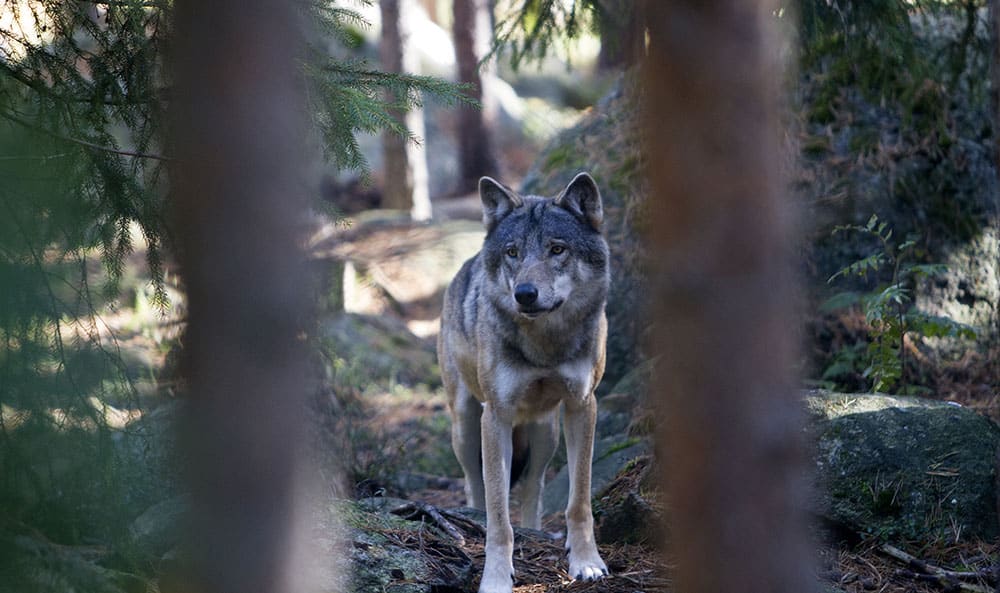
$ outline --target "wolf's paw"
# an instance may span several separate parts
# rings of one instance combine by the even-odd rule
[[[588,550],[582,550],[578,551],[571,548],[569,551],[569,573],[574,579],[590,581],[602,578],[608,574],[608,570],[605,563],[601,558],[596,549],[592,547]]]
[[[504,567],[503,563],[494,562],[494,563],[487,562],[485,566],[479,588],[479,593],[511,593],[513,586],[513,567],[508,563]]]

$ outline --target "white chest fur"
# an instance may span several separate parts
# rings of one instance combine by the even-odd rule
[[[480,381],[492,380],[493,392],[500,407],[513,412],[513,424],[530,422],[548,414],[564,400],[581,401],[589,395],[593,385],[594,363],[586,358],[564,363],[554,368],[541,368],[510,363],[498,365],[490,377],[480,377]]]

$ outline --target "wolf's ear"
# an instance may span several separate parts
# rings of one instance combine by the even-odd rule
[[[505,186],[490,177],[483,176],[479,182],[479,189],[483,207],[483,218],[484,224],[488,230],[492,229],[499,221],[513,210],[523,204],[522,198]]]
[[[559,196],[554,199],[556,204],[583,218],[594,230],[600,231],[603,223],[603,209],[601,196],[595,181],[587,172],[581,172],[575,176]]]

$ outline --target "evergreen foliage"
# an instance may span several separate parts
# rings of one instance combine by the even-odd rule
[[[367,177],[368,165],[355,137],[358,132],[373,134],[385,131],[396,134],[415,142],[419,141],[396,115],[421,106],[423,92],[432,95],[447,105],[460,103],[475,104],[466,97],[467,87],[427,76],[383,72],[370,66],[365,60],[335,56],[325,49],[325,44],[313,43],[308,46],[304,69],[310,83],[309,99],[312,118],[323,139],[326,156],[339,168],[360,170]],[[354,47],[359,41],[358,29],[366,29],[371,25],[355,10],[310,0],[308,10],[318,28],[347,47]],[[372,0],[358,0],[359,4],[372,5]]]
[[[557,0],[520,0],[507,13],[498,19],[494,32],[495,40],[492,50],[482,61],[486,61],[502,50],[507,50],[511,66],[516,70],[524,63],[535,61],[539,62],[547,56],[555,43],[559,42],[567,44],[587,32],[597,32],[599,19],[608,18],[599,0],[575,0],[568,2]]]

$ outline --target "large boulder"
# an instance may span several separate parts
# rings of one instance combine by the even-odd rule
[[[921,398],[848,394],[814,391],[805,398],[810,415],[809,431],[815,438],[815,467],[816,471],[815,510],[827,520],[862,534],[929,542],[942,535],[949,540],[972,538],[994,539],[1000,532],[997,513],[997,452],[1000,445],[1000,429],[992,421],[960,406]]]

